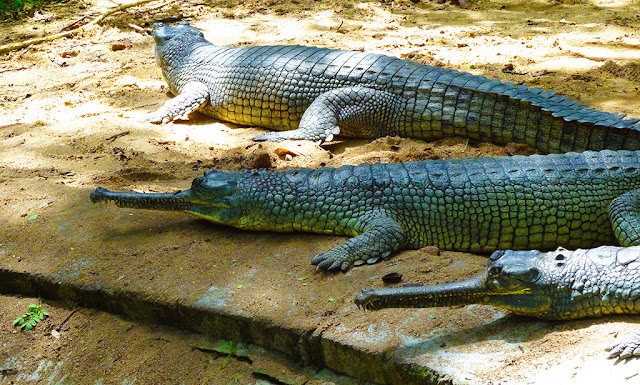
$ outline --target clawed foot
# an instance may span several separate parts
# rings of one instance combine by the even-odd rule
[[[148,114],[144,117],[144,121],[155,124],[165,124],[171,121],[171,119],[167,116],[163,116],[154,112]]]
[[[627,337],[623,337],[621,341],[604,349],[609,352],[609,358],[615,358],[624,359],[635,356],[640,356],[640,341],[638,338],[640,333],[636,332]]]
[[[292,131],[287,131],[279,132],[281,131],[268,132],[254,137],[253,140],[259,142],[263,142],[267,141],[274,142],[281,142],[285,140],[308,140],[313,141],[319,144],[333,140],[334,134],[335,133],[319,132],[310,133],[305,131],[294,130]],[[336,128],[337,132],[340,130]]]
[[[186,115],[172,116],[164,114],[159,114],[156,110],[156,112],[149,113],[145,116],[144,121],[155,124],[166,124],[178,120],[188,120],[188,116]]]
[[[392,253],[401,249],[404,242],[404,231],[398,223],[385,213],[377,211],[361,216],[354,227],[360,234],[340,245],[319,254],[312,260],[312,264],[321,270],[333,271],[337,270],[346,271],[352,265],[374,264],[381,259],[388,258]]]
[[[357,256],[341,255],[333,250],[320,253],[314,257],[311,263],[317,266],[318,270],[332,271],[336,271],[339,269],[344,272],[348,270],[351,266],[360,266],[364,264],[373,264],[388,257],[392,252],[386,252],[379,256],[371,257],[362,257],[363,259]]]

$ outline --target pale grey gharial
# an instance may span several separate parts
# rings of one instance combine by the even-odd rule
[[[171,90],[176,96],[147,118],[152,122],[168,122],[197,110],[222,121],[288,131],[266,133],[253,139],[276,141],[288,139],[330,140],[336,134],[352,137],[373,138],[390,135],[430,140],[456,136],[503,145],[512,142],[526,143],[544,153],[612,149],[640,150],[640,132],[637,120],[587,107],[554,92],[500,81],[455,70],[429,66],[380,54],[302,46],[265,46],[243,47],[216,46],[207,41],[199,30],[187,24],[170,27],[158,22],[154,29],[156,59]]]

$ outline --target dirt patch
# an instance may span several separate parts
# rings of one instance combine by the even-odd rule
[[[187,122],[158,126],[143,122],[144,113],[158,109],[170,96],[153,56],[153,40],[130,24],[145,29],[155,20],[187,20],[205,32],[206,37],[217,44],[301,44],[377,52],[559,91],[596,108],[640,118],[640,93],[637,82],[640,59],[638,4],[622,1],[564,2],[550,1],[475,1],[466,9],[440,2],[412,2],[294,1],[240,1],[151,3],[116,15],[77,36],[15,51],[0,58],[0,169],[0,259],[5,267],[20,269],[35,267],[44,272],[62,272],[88,283],[127,280],[128,287],[152,287],[176,300],[184,290],[192,294],[211,286],[216,270],[248,279],[254,270],[264,271],[267,278],[241,299],[240,308],[247,311],[254,307],[278,309],[289,290],[310,289],[307,308],[297,321],[344,323],[346,329],[366,334],[368,325],[399,325],[417,313],[409,311],[361,315],[353,309],[341,313],[338,304],[346,306],[362,284],[379,284],[379,277],[396,270],[413,282],[431,283],[458,280],[484,265],[481,256],[464,269],[454,263],[461,257],[445,253],[437,262],[415,251],[404,252],[378,266],[363,266],[348,275],[319,275],[308,262],[311,256],[344,240],[313,235],[246,233],[211,225],[177,213],[150,214],[90,206],[88,192],[98,186],[122,190],[169,191],[186,188],[206,168],[233,170],[264,167],[274,169],[477,156],[531,154],[531,149],[515,145],[503,147],[456,138],[431,143],[399,138],[383,138],[373,141],[343,139],[320,146],[310,143],[255,144],[250,139],[264,130],[225,124],[194,113]],[[85,323],[67,344],[82,342],[88,358],[79,360],[72,370],[82,373],[99,362],[98,351],[119,363],[120,373],[139,373],[151,383],[157,378],[117,342],[132,324],[125,321],[115,329],[103,328],[107,316],[84,310],[71,320]],[[110,1],[56,3],[43,11],[45,17],[0,24],[0,44],[52,33],[75,20],[102,12],[114,5]],[[526,369],[533,357],[543,367],[551,367],[573,348],[578,331],[568,330],[553,334],[553,349],[547,349],[552,339],[534,339],[526,343],[529,355],[503,364],[504,378],[517,382],[534,378]],[[146,360],[162,360],[153,349],[178,360],[191,370],[175,369],[175,378],[186,378],[199,369],[208,374],[218,365],[203,354],[189,351],[189,347],[139,337],[131,348]],[[7,334],[15,356],[20,342],[34,345],[26,356],[40,356],[27,367],[32,374],[41,360],[55,361],[69,345],[44,335],[40,328],[35,334]],[[487,312],[440,309],[425,321],[427,328],[406,330],[406,341],[426,335],[437,324],[476,325],[493,316]],[[494,379],[492,371],[477,367],[473,382],[482,383]],[[5,326],[25,307],[25,299],[20,301],[2,321]],[[285,320],[287,311],[276,310],[277,316]],[[158,364],[165,375],[171,366]],[[61,307],[59,317],[71,309]]]
[[[326,370],[305,368],[279,355],[254,346],[227,340],[217,340],[163,326],[133,322],[99,311],[81,308],[63,302],[49,301],[42,303],[36,298],[21,298],[0,296],[0,324],[7,325],[13,322],[12,315],[25,312],[29,304],[38,304],[50,314],[31,331],[21,331],[17,328],[4,327],[0,332],[0,384],[25,383],[70,384],[78,383],[127,384],[139,383],[154,384],[180,383],[185,384],[274,384],[283,383],[299,385],[305,384],[312,385],[355,384],[355,382]]]
[[[607,73],[615,77],[625,79],[636,82],[640,81],[640,62],[629,62],[621,65],[610,60],[608,60],[605,64],[600,67],[596,74],[603,74]]]

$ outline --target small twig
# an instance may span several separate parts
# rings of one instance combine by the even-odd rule
[[[156,106],[160,103],[152,103],[148,104],[137,106],[129,109],[132,110],[136,110],[147,107],[152,106]]]
[[[167,4],[165,3],[163,3],[158,5],[147,9],[146,12],[151,12],[163,7]],[[205,3],[202,5],[210,5],[210,3]]]
[[[60,33],[74,26],[82,21],[89,16],[87,15],[85,15],[80,18],[60,28],[57,32]]]
[[[67,65],[66,61],[60,62],[57,61],[54,57],[49,55],[49,57],[50,61],[60,66],[61,67],[66,67]]]
[[[105,141],[109,142],[113,141],[118,138],[130,134],[130,131],[127,130],[110,136],[105,139]]]
[[[62,327],[77,311],[78,310],[74,309],[68,315],[55,329],[56,331],[60,331],[60,330]]]
[[[151,29],[149,28],[145,28],[129,23],[128,26],[133,29],[140,32],[145,34],[149,34],[151,31]]]
[[[627,380],[628,380],[634,377],[638,376],[638,373],[636,373],[632,375],[624,378],[626,379]]]
[[[20,66],[22,67],[11,68],[0,70],[0,73],[14,71],[19,71],[30,68],[32,66]]]
[[[22,51],[16,56],[19,58],[21,58],[29,52],[34,45],[32,44],[30,44]]]

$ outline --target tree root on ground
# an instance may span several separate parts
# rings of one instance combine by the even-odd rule
[[[10,51],[49,41],[68,36],[75,33],[79,32],[99,23],[107,17],[114,13],[122,11],[126,9],[157,0],[140,0],[133,3],[122,5],[111,9],[99,15],[88,23],[78,28],[72,30],[38,38],[31,39],[20,42],[12,43],[0,46],[0,55]]]

